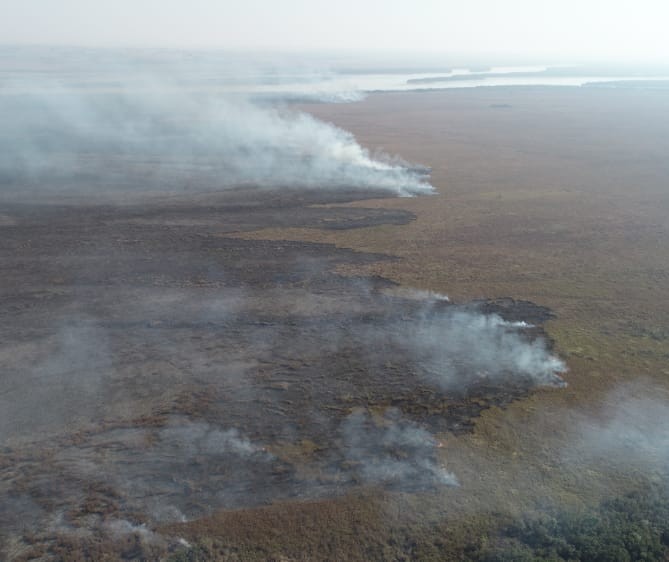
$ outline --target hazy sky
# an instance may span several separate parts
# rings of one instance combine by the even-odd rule
[[[142,0],[0,0],[0,43],[59,44],[101,46],[219,47],[253,49],[279,48],[289,50],[318,49],[435,51],[468,54],[492,53],[566,57],[648,59],[669,61],[669,41],[667,31],[669,2],[664,0],[346,0]]]

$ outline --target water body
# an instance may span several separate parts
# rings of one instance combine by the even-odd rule
[[[271,101],[280,100],[339,102],[356,102],[372,92],[403,91],[502,86],[549,86],[578,87],[586,85],[610,83],[618,87],[626,83],[669,86],[669,68],[654,68],[629,65],[478,65],[449,64],[448,58],[424,60],[418,58],[381,61],[352,56],[240,54],[223,51],[186,51],[170,50],[1,47],[0,52],[0,93],[60,91],[74,89],[100,93],[160,87],[163,92],[171,87],[181,91],[195,91]]]

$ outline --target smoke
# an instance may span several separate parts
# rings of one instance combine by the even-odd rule
[[[0,361],[5,369],[5,390],[0,395],[0,436],[6,439],[20,435],[27,435],[42,431],[58,431],[64,426],[77,420],[86,420],[101,412],[104,393],[108,390],[109,375],[113,361],[106,334],[94,318],[74,314],[45,328],[46,334],[35,337],[34,341],[24,342],[19,346],[8,345],[0,347]]]
[[[427,302],[434,301],[450,302],[449,296],[438,292],[427,290],[414,289],[402,287],[396,287],[391,290],[386,291],[387,294],[396,295],[404,298]]]
[[[126,520],[112,520],[105,522],[104,527],[108,533],[117,537],[122,537],[128,535],[136,535],[144,543],[161,545],[165,542],[164,538],[147,528],[146,524],[134,524]]]
[[[440,465],[436,452],[440,445],[432,435],[412,422],[400,418],[398,412],[391,409],[387,411],[383,419],[375,421],[364,412],[355,412],[346,418],[342,425],[341,430],[346,458],[357,476],[363,483],[396,487],[422,488],[435,485],[457,485],[457,478]]]
[[[263,447],[251,440],[235,427],[224,427],[201,420],[191,420],[183,416],[169,416],[161,427],[120,427],[88,435],[85,442],[90,446],[81,447],[81,442],[62,445],[49,461],[52,479],[59,478],[60,487],[51,497],[80,507],[87,501],[86,490],[81,489],[81,482],[89,483],[87,490],[95,490],[104,485],[114,490],[114,497],[124,497],[123,510],[108,507],[106,515],[117,517],[123,513],[141,513],[155,521],[184,521],[188,516],[204,514],[221,507],[234,507],[262,501],[271,485],[270,481],[272,473],[281,463]]]
[[[262,460],[269,460],[273,457],[261,447],[254,444],[240,433],[238,429],[234,428],[222,430],[203,422],[195,422],[187,421],[186,423],[172,424],[160,431],[158,437],[160,450],[165,447],[176,450],[180,456],[187,458],[200,454],[211,456],[222,456],[228,454],[233,454],[239,457],[247,458],[255,455]]]
[[[15,423],[23,406],[31,417],[53,419],[52,407],[69,422],[68,411],[88,413],[91,423],[72,439],[54,438],[46,448],[39,440],[7,461],[0,475],[6,482],[2,497],[18,490],[37,501],[35,513],[31,504],[7,505],[38,525],[57,507],[67,511],[68,525],[153,546],[152,524],[198,518],[218,509],[248,508],[287,498],[328,497],[359,485],[412,492],[459,484],[456,475],[446,468],[437,435],[461,425],[463,414],[447,406],[459,392],[485,382],[476,370],[488,369],[501,398],[518,383],[523,392],[537,384],[558,383],[558,374],[545,378],[548,369],[562,366],[525,326],[473,307],[452,304],[441,295],[390,296],[366,280],[335,278],[324,264],[316,261],[297,275],[284,259],[280,264],[298,278],[289,288],[227,287],[106,289],[86,305],[79,302],[77,319],[45,327],[49,338],[36,344],[42,353],[34,359],[35,384],[23,384],[22,394],[12,393],[3,403],[3,421]],[[20,342],[0,357],[8,372],[24,373],[34,347],[19,354]],[[90,507],[101,510],[109,526],[90,525]],[[51,305],[50,318],[60,312],[71,318],[73,306]],[[490,395],[490,385],[483,384],[483,395]],[[48,392],[34,392],[35,386],[49,388]],[[302,279],[309,279],[309,289],[301,287]]]
[[[603,407],[598,414],[581,415],[575,431],[576,441],[565,453],[565,458],[570,462],[586,462],[600,470],[619,470],[626,474],[636,473],[649,478],[658,478],[669,484],[669,429],[665,422],[669,417],[669,397],[663,389],[652,383],[637,382],[633,384],[622,385],[612,391],[603,402]]]
[[[428,182],[429,169],[412,166],[383,154],[372,155],[358,143],[351,133],[284,106],[255,103],[242,97],[209,92],[188,92],[155,79],[144,87],[123,87],[105,92],[60,88],[50,84],[35,86],[28,92],[23,87],[7,88],[0,94],[0,191],[43,193],[47,191],[81,193],[99,196],[154,191],[214,190],[236,187],[379,190],[401,196],[432,193],[433,189]]]
[[[480,378],[495,379],[511,373],[518,378],[528,378],[540,385],[563,386],[563,381],[558,375],[566,370],[564,363],[547,351],[544,340],[540,339],[529,341],[518,333],[518,326],[503,320],[500,316],[462,311],[454,311],[440,316],[427,318],[419,323],[409,336],[428,371],[434,375],[434,380],[439,386],[450,387],[464,376],[462,367],[466,366],[466,373]]]
[[[521,382],[534,386],[566,386],[561,376],[567,369],[563,361],[548,351],[545,338],[530,333],[534,326],[527,321],[508,321],[496,314],[487,314],[476,308],[452,305],[440,294],[426,299],[420,312],[412,319],[405,317],[390,323],[387,330],[371,334],[375,347],[386,348],[392,346],[403,350],[419,368],[419,372],[432,384],[445,391],[465,390],[475,384],[507,382]]]

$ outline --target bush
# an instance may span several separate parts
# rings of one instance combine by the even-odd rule
[[[605,562],[664,561],[669,555],[669,499],[664,491],[651,488],[601,503],[598,509],[578,511],[556,510],[525,518],[502,529],[499,544],[481,550],[475,558],[486,562],[514,560],[523,561],[574,561]]]

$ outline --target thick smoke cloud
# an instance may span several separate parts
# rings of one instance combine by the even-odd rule
[[[103,93],[77,89],[54,88],[52,84],[46,84],[27,92],[19,88],[6,88],[0,97],[0,188],[4,191],[60,191],[88,193],[100,196],[118,192],[210,190],[238,187],[380,190],[402,196],[430,193],[433,189],[427,181],[428,169],[412,166],[382,154],[374,156],[357,142],[352,134],[300,112],[282,107],[253,103],[238,96],[186,92],[173,86],[153,82],[145,87],[123,87]]]

